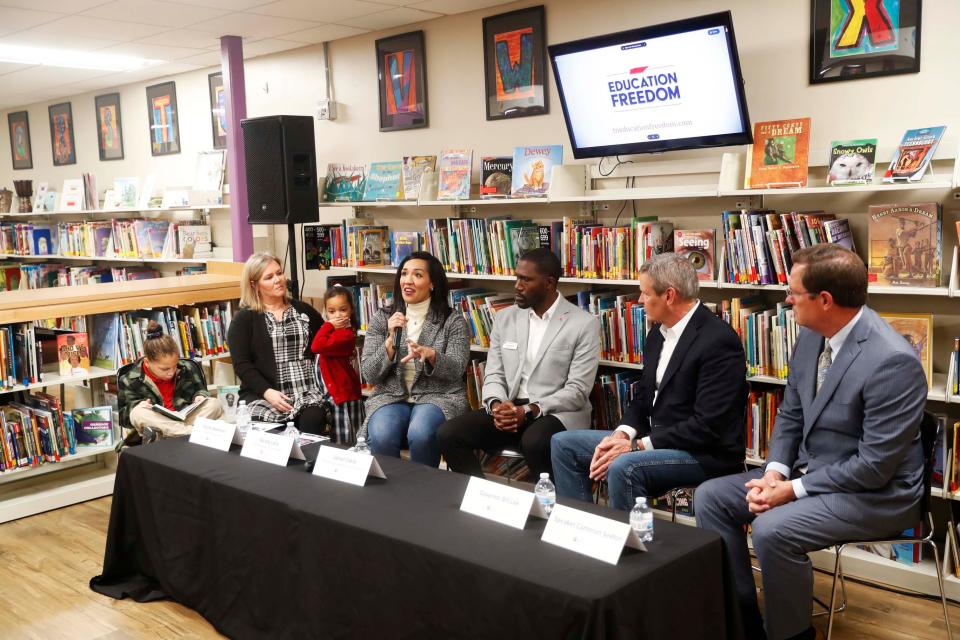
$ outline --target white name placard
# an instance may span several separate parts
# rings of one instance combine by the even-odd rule
[[[368,476],[386,479],[385,474],[374,456],[345,450],[330,446],[320,446],[313,471],[313,475],[344,482],[358,486],[364,486]]]
[[[247,457],[282,466],[286,465],[294,446],[294,437],[286,436],[251,429],[246,434],[240,456]]]
[[[620,522],[558,504],[553,509],[542,536],[542,540],[580,554],[585,555],[615,565],[618,561],[624,545],[646,552],[645,547],[629,524]]]
[[[535,501],[534,493],[471,476],[459,510],[519,529],[523,529]]]
[[[197,444],[223,451],[228,451],[232,443],[236,429],[235,425],[219,420],[213,420],[201,417],[197,419],[193,427],[189,440],[190,443]]]

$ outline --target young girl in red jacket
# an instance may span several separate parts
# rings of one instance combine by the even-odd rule
[[[319,377],[333,421],[333,441],[340,444],[351,444],[364,419],[360,380],[358,374],[352,363],[356,345],[355,316],[353,297],[350,291],[338,285],[329,288],[324,294],[323,299],[326,320],[314,337],[311,346],[312,353],[318,354]]]

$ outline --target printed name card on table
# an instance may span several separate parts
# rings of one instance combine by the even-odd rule
[[[528,516],[533,509],[535,515],[546,517],[545,512],[533,493],[471,476],[459,510],[519,529],[523,529]]]
[[[293,436],[287,436],[251,429],[246,434],[241,452],[241,456],[255,459],[285,467],[295,444]]]
[[[369,475],[386,480],[386,476],[375,457],[371,455],[349,451],[330,446],[321,446],[319,450],[313,471],[313,475],[344,482],[363,487]]]
[[[193,426],[189,441],[190,443],[197,444],[213,448],[222,451],[228,451],[233,441],[236,429],[235,425],[219,420],[213,420],[200,417]]]
[[[613,520],[558,504],[553,509],[542,536],[541,540],[581,554],[612,564],[616,565],[624,545],[646,552],[646,547],[629,524]]]

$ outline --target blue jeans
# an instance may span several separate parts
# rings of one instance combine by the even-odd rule
[[[654,450],[624,453],[617,457],[606,470],[610,505],[616,509],[630,510],[635,502],[635,497],[657,497],[674,487],[695,486],[706,480],[707,476],[698,462],[687,452],[670,449]],[[558,496],[592,501],[592,482],[589,477],[589,469],[595,448],[604,437],[611,435],[612,431],[576,430],[555,434],[551,442],[551,454]]]
[[[433,404],[414,404],[406,402],[399,402],[382,406],[373,413],[368,422],[368,434],[372,453],[400,457],[400,451],[405,442],[409,444],[410,458],[413,462],[438,467],[440,460],[440,453],[436,438],[436,432],[446,419],[441,409]]]

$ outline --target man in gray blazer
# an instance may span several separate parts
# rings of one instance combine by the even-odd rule
[[[515,305],[497,312],[492,329],[482,392],[484,410],[473,411],[448,421],[440,427],[437,437],[440,449],[450,468],[458,472],[483,477],[483,471],[474,451],[519,447],[533,473],[550,472],[550,440],[553,434],[569,429],[586,429],[590,427],[591,407],[589,398],[598,366],[600,350],[600,332],[598,319],[564,299],[556,289],[562,272],[559,260],[550,250],[542,248],[524,253],[516,265]]]
[[[697,488],[695,509],[698,525],[723,535],[734,572],[747,638],[812,638],[812,569],[807,553],[844,540],[864,540],[899,533],[917,523],[922,492],[923,463],[919,427],[927,393],[925,373],[911,345],[866,305],[867,269],[855,253],[836,245],[822,243],[795,253],[787,297],[802,328],[791,360],[788,381],[776,420],[765,469],[710,480]],[[766,634],[757,607],[756,591],[743,525],[751,522],[753,546],[762,570]]]

